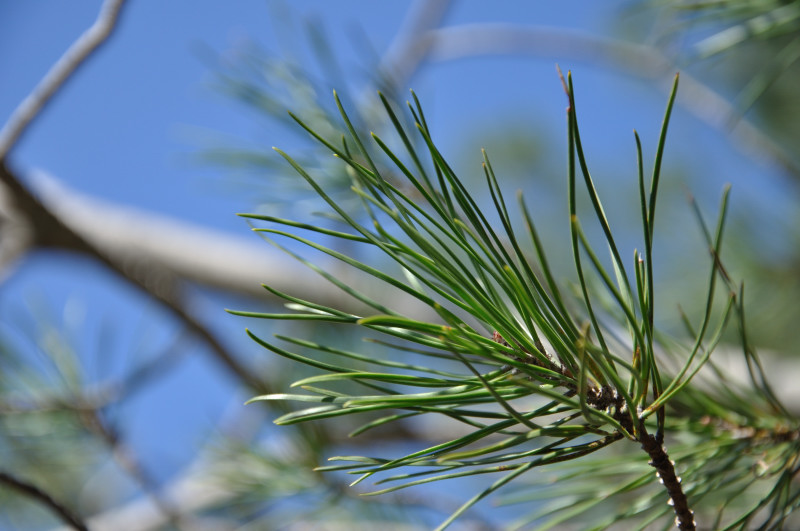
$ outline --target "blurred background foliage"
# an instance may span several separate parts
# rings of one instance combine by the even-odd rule
[[[193,467],[177,481],[150,474],[126,445],[125,404],[139,393],[143,393],[190,349],[205,348],[182,334],[132,346],[108,345],[109,330],[97,330],[97,344],[86,346],[69,334],[74,323],[36,309],[29,324],[5,331],[0,349],[0,452],[5,462],[82,515],[101,515],[91,522],[98,529],[320,529],[427,528],[437,524],[480,486],[480,481],[444,491],[423,488],[385,497],[361,498],[345,476],[313,472],[331,454],[344,454],[356,444],[389,448],[440,437],[435,426],[409,423],[404,431],[376,429],[359,438],[348,439],[348,422],[273,428],[270,421],[283,412],[274,404],[269,411],[259,405],[228,415],[213,440],[205,441]],[[779,187],[794,207],[759,216],[733,208],[723,256],[737,278],[745,278],[752,343],[792,358],[798,354],[794,327],[800,316],[800,210],[796,207],[800,174],[800,2],[756,0],[694,2],[686,0],[629,1],[614,17],[609,32],[622,44],[653,52],[721,96],[729,106],[712,120],[720,135],[744,150],[757,150],[765,165],[781,167]],[[341,65],[325,34],[342,29],[326,27],[323,19],[299,22],[285,5],[276,11],[291,42],[281,51],[263,49],[254,39],[233,50],[204,53],[214,77],[213,89],[251,110],[254,123],[278,121],[287,125],[279,144],[307,168],[316,169],[333,182],[349,187],[350,179],[285,113],[293,109],[316,131],[337,131],[339,119],[330,94],[336,88],[363,135],[388,128],[377,113],[376,88],[401,105],[414,74],[395,75],[355,30],[353,39],[365,50],[360,65]],[[535,206],[540,225],[545,246],[560,250],[568,232],[564,186],[565,147],[563,126],[536,122],[536,106],[564,106],[564,102],[543,101],[513,116],[475,114],[459,136],[446,139],[448,156],[465,182],[480,186],[479,148],[486,148],[507,193],[522,187]],[[673,159],[664,178],[658,217],[661,230],[658,276],[671,289],[659,299],[661,323],[669,330],[680,331],[676,304],[696,313],[702,305],[696,295],[706,278],[695,271],[705,259],[700,235],[686,205],[687,192],[697,192],[713,169],[700,160]],[[257,137],[214,142],[199,149],[199,160],[220,168],[227,185],[257,204],[252,210],[302,219],[319,209],[318,199],[270,149],[275,140]],[[635,170],[631,137],[630,152],[598,154],[603,175],[620,175],[604,194],[622,249],[637,247]],[[1,524],[11,529],[40,529],[56,525],[51,513],[10,490],[0,490]],[[272,358],[254,361],[271,389],[299,379],[307,369]],[[487,503],[468,513],[459,524],[468,529],[490,529],[521,514],[516,508],[495,511]],[[123,362],[87,367],[77,349],[95,350],[98,363],[105,353],[125,351]],[[303,337],[346,345],[340,330],[317,327]],[[569,254],[555,255],[555,270],[571,271]],[[36,361],[18,355],[33,343],[40,356]],[[743,129],[760,133],[756,145],[739,135]],[[581,41],[569,28],[554,28],[554,33]],[[243,307],[240,298],[220,296],[225,305]],[[553,488],[540,477],[534,493]],[[435,63],[418,60],[415,69],[435,68]],[[586,472],[576,464],[574,474],[579,480]],[[430,21],[434,28],[442,24],[438,14]],[[587,130],[597,125],[584,119]],[[152,320],[170,319],[156,313]]]
[[[787,355],[798,354],[793,337],[793,324],[800,316],[794,302],[800,288],[799,210],[796,206],[800,182],[800,152],[797,148],[800,135],[800,2],[788,0],[764,1],[736,0],[731,1],[655,0],[650,2],[632,3],[630,10],[645,17],[654,15],[652,24],[640,25],[650,29],[637,35],[640,40],[671,51],[676,62],[698,79],[724,96],[731,106],[720,118],[721,132],[733,138],[744,120],[750,121],[769,140],[769,146],[745,146],[744,149],[769,151],[774,163],[781,167],[782,188],[795,206],[777,217],[769,227],[758,226],[751,211],[732,212],[728,257],[734,262],[746,284],[753,310],[750,315],[751,332],[757,343]],[[757,243],[770,238],[769,233],[778,234],[777,244],[761,247]],[[692,176],[694,183],[703,179],[702,175]]]

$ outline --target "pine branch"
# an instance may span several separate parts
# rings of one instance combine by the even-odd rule
[[[345,135],[331,142],[297,117],[298,123],[345,165],[351,177],[353,194],[363,203],[360,214],[347,209],[325,189],[324,182],[283,151],[278,151],[329,206],[328,216],[350,230],[336,230],[266,215],[246,216],[267,226],[256,228],[265,238],[371,309],[365,316],[268,288],[288,303],[284,313],[232,312],[250,318],[348,325],[392,339],[374,341],[389,348],[385,359],[379,350],[359,353],[299,338],[276,336],[281,345],[247,332],[257,343],[276,354],[323,372],[293,383],[305,392],[264,394],[251,400],[311,403],[309,408],[286,412],[274,421],[280,425],[337,418],[345,415],[371,414],[353,434],[420,415],[436,414],[464,425],[463,434],[399,457],[338,456],[330,460],[346,462],[318,468],[325,471],[344,471],[358,476],[353,485],[374,477],[390,485],[371,494],[387,493],[425,483],[486,474],[503,474],[446,519],[441,529],[484,497],[515,484],[533,468],[564,466],[584,461],[590,468],[582,481],[625,467],[598,465],[596,453],[625,438],[639,443],[661,479],[682,530],[696,528],[688,499],[699,500],[735,483],[726,480],[731,467],[718,464],[727,455],[714,445],[725,440],[723,433],[703,432],[709,446],[678,446],[682,466],[692,475],[692,489],[705,484],[708,492],[685,491],[662,441],[673,432],[699,433],[698,414],[723,420],[748,409],[748,397],[723,385],[704,388],[694,384],[704,367],[719,370],[709,359],[732,318],[743,328],[742,295],[723,266],[720,253],[728,196],[725,190],[715,232],[706,230],[710,259],[706,305],[698,327],[689,327],[693,342],[674,368],[666,364],[656,341],[652,255],[656,205],[667,129],[677,89],[677,76],[666,110],[649,187],[645,183],[640,144],[637,139],[642,225],[647,256],[634,252],[634,271],[628,273],[583,153],[571,77],[563,79],[567,100],[569,217],[579,293],[576,300],[566,299],[554,279],[524,201],[523,214],[538,264],[525,252],[488,157],[484,152],[484,170],[494,217],[491,222],[479,202],[458,178],[434,144],[417,97],[409,109],[429,161],[427,166],[390,104],[381,100],[401,142],[387,142],[372,133],[372,144],[363,140],[337,98]],[[388,288],[378,301],[359,291],[360,283],[345,281],[295,250],[298,244],[343,263]],[[576,206],[579,176],[610,254],[614,273],[608,272],[583,230]],[[549,521],[553,525],[602,501],[653,482],[637,468],[638,477],[611,487],[601,484],[574,509]],[[781,435],[761,442],[774,447],[775,459],[767,465],[783,472],[792,468],[791,449],[799,443],[790,426]],[[344,253],[313,236],[377,250],[404,273],[398,276],[384,263],[372,265],[366,252]],[[429,320],[400,312],[391,304],[396,291],[435,311],[439,319]],[[793,426],[797,423],[771,394],[766,424]],[[648,502],[637,506],[645,519],[664,516],[653,493]],[[730,288],[718,317],[714,310],[718,280]],[[752,366],[761,366],[749,345],[744,351]],[[626,510],[614,515],[613,521],[641,515]],[[753,389],[767,388],[762,376],[753,378]],[[619,329],[608,325],[609,315],[619,316]],[[385,170],[381,155],[390,160],[395,170]],[[651,436],[644,422],[655,423],[656,433]],[[421,356],[437,365],[411,362]],[[292,249],[277,242],[282,237],[292,242]],[[619,338],[620,329],[628,331],[628,339]],[[404,147],[402,155],[388,146]]]
[[[669,457],[663,445],[657,441],[655,436],[648,434],[643,423],[639,426],[641,447],[650,457],[649,465],[656,469],[656,475],[670,496],[670,504],[673,508],[676,515],[676,526],[683,530],[695,530],[694,513],[689,507],[688,501],[681,485],[681,478],[677,476],[674,467],[674,463]]]

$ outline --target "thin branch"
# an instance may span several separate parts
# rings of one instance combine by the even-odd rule
[[[63,505],[46,492],[31,483],[24,481],[5,471],[0,471],[0,483],[4,484],[8,487],[13,489],[35,500],[41,504],[47,506],[50,510],[58,515],[62,520],[75,529],[82,531],[88,531],[87,525],[78,517]]]
[[[659,443],[653,435],[648,434],[642,422],[639,428],[641,434],[640,438],[641,446],[651,458],[649,464],[656,469],[656,474],[670,496],[670,504],[673,508],[676,515],[676,525],[679,529],[694,531],[696,527],[693,511],[689,507],[688,501],[681,484],[681,478],[677,476],[673,461],[671,461],[663,445]]]
[[[44,172],[35,171],[26,176],[26,182],[40,199],[44,206],[71,228],[108,254],[122,261],[135,260],[157,263],[177,277],[215,289],[261,299],[274,297],[261,284],[273,285],[284,291],[328,305],[343,299],[341,290],[331,286],[310,270],[298,268],[296,262],[275,253],[260,238],[239,236],[167,217],[162,215],[103,200],[78,193]],[[347,310],[356,313],[364,309],[363,305]]]
[[[113,379],[93,385],[89,388],[78,392],[55,390],[52,394],[37,392],[35,397],[20,397],[12,395],[0,400],[0,416],[37,414],[56,412],[70,412],[78,415],[81,420],[97,414],[104,409],[110,407],[130,398],[147,386],[153,385],[155,381],[168,375],[170,370],[189,350],[183,343],[192,336],[184,330],[173,342],[159,354],[135,367],[121,379]]]
[[[402,87],[430,54],[435,39],[428,38],[429,34],[440,25],[451,4],[451,0],[417,0],[409,10],[402,24],[395,37],[382,57],[378,66],[378,71],[389,80],[394,87]]]
[[[197,528],[204,528],[206,518],[202,514],[211,512],[215,508],[235,506],[243,492],[220,474],[213,461],[209,462],[203,456],[187,467],[187,472],[173,480],[164,488],[164,497],[171,505],[183,520],[199,524]],[[128,531],[151,531],[161,529],[170,523],[166,515],[162,513],[152,499],[138,498],[120,506],[108,509],[89,518],[88,522],[93,531],[114,531],[122,528]],[[428,510],[450,514],[459,504],[442,491],[421,496],[408,493],[396,493],[390,496],[372,498],[370,502],[385,505],[417,506]],[[479,530],[492,529],[489,523],[477,512],[471,512],[463,521],[465,528]],[[358,493],[345,487],[346,481],[330,480],[329,484],[339,495],[363,500]],[[314,528],[314,519],[304,520],[309,515],[300,515],[293,526]],[[214,529],[236,528],[235,523],[217,521]],[[261,516],[268,520],[269,514]]]
[[[168,523],[178,529],[182,529],[181,520],[181,515],[169,500],[159,494],[157,482],[146,471],[139,460],[130,447],[122,442],[116,431],[107,426],[98,411],[94,410],[81,415],[83,422],[87,429],[99,437],[108,448],[113,458],[123,470],[139,484],[145,494],[162,514]]]
[[[396,69],[388,72],[398,86],[404,86],[425,61],[446,62],[483,56],[519,54],[547,58],[558,57],[561,61],[570,59],[613,68],[634,76],[650,80],[660,80],[680,69],[675,62],[653,47],[595,36],[581,31],[554,27],[500,23],[476,23],[430,29],[417,33],[414,47],[390,48],[391,52],[382,63],[384,69]],[[739,149],[758,161],[767,159],[778,163],[796,177],[800,177],[800,165],[789,153],[749,120],[743,118],[731,129],[730,117],[738,114],[735,107],[722,96],[705,84],[687,74],[681,73],[682,96],[677,100],[679,104],[713,128],[731,135]]]
[[[124,0],[106,0],[102,6],[98,17],[93,25],[81,35],[55,64],[51,68],[40,82],[13,112],[0,132],[0,160],[4,160],[10,151],[30,124],[40,113],[42,109],[69,78],[102,43],[106,41],[116,24]]]
[[[310,269],[298,266],[296,261],[274,252],[260,239],[251,235],[245,237],[193,224],[148,211],[78,193],[50,175],[40,171],[34,171],[24,179],[26,186],[48,211],[73,231],[120,264],[129,264],[131,268],[142,268],[144,264],[155,264],[173,278],[218,290],[281,304],[285,302],[263,288],[262,284],[273,286],[281,291],[328,306],[336,306],[357,316],[369,311],[368,307],[324,280]],[[72,243],[63,239],[55,245],[52,226],[32,218],[38,210],[21,203],[13,189],[4,195],[0,186],[0,216],[4,221],[0,227],[0,277],[7,275],[22,256],[37,247],[56,247],[77,252],[85,252],[82,248],[71,248]],[[425,315],[432,320],[436,314],[409,297],[395,300],[395,309],[404,314]],[[345,277],[350,271],[343,269],[335,274]],[[45,236],[51,242],[46,245],[42,243]],[[9,208],[14,201],[19,208]],[[44,230],[44,236],[36,236]]]
[[[205,326],[186,310],[181,301],[181,281],[167,270],[145,260],[122,262],[107,254],[66,225],[33,195],[0,160],[0,181],[6,185],[20,210],[24,212],[33,227],[35,244],[44,247],[60,248],[80,252],[95,259],[164,306],[209,346],[217,359],[223,363],[242,383],[261,393],[266,392],[267,385],[248,368],[242,365]]]

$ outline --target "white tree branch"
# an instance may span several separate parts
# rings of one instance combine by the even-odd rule
[[[102,200],[77,193],[44,172],[34,172],[28,180],[35,194],[52,214],[87,241],[124,266],[152,268],[178,280],[184,280],[214,289],[261,299],[277,300],[261,284],[267,285],[294,296],[361,315],[369,310],[361,303],[295,260],[278,251],[256,236],[244,237],[178,220],[154,213]],[[7,234],[4,229],[0,247],[0,264],[7,264],[17,256],[3,256],[8,246],[10,254],[27,245],[24,241],[14,242],[14,238],[29,239],[28,233],[22,230]],[[426,315],[433,320],[438,318],[432,311],[409,297],[399,294],[393,301],[395,310],[411,315]],[[24,220],[15,220],[15,213],[0,211],[10,227],[24,227]],[[347,279],[352,272],[350,268],[334,269],[336,278]],[[359,281],[359,289],[369,292],[370,288]],[[242,220],[243,235],[247,227]]]
[[[429,56],[431,47],[435,39],[431,39],[433,32],[441,23],[451,4],[451,0],[417,0],[409,10],[398,32],[382,57],[378,66],[380,73],[392,80],[395,86],[402,86],[413,74],[425,60]]]
[[[679,66],[661,51],[649,46],[601,37],[568,28],[502,23],[476,23],[434,28],[419,24],[413,25],[417,32],[393,45],[381,63],[382,68],[393,74],[392,79],[399,86],[404,86],[425,61],[446,62],[483,56],[502,55],[525,55],[562,61],[573,60],[609,67],[630,75],[660,83],[667,92],[672,86],[672,74],[679,70]],[[797,161],[752,122],[744,118],[733,121],[738,114],[736,108],[724,97],[686,72],[681,72],[681,87],[677,103],[713,128],[731,136],[738,149],[757,160],[777,163],[800,178],[800,171]]]
[[[77,69],[110,35],[115,25],[124,0],[106,0],[102,6],[98,17],[93,25],[81,35],[55,64],[51,68],[40,82],[28,96],[24,99],[11,115],[0,132],[0,160],[5,158],[27,128],[53,96]]]

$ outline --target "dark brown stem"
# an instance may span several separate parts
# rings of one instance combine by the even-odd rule
[[[638,440],[651,459],[649,464],[655,468],[657,475],[667,491],[676,515],[676,525],[680,530],[696,530],[693,514],[674,467],[662,443],[656,437],[648,433],[643,422],[639,422],[639,433]],[[622,396],[612,386],[604,386],[600,388],[588,388],[586,402],[596,409],[609,412],[628,434],[634,434],[632,417]],[[556,362],[537,345],[538,350],[549,359],[549,363],[543,362],[526,351],[524,357],[514,357],[520,361],[547,368],[564,376],[568,375],[567,368]],[[558,383],[568,389],[569,395],[580,392],[574,383],[565,379]],[[505,346],[511,346],[496,330],[491,339]],[[623,433],[617,433],[618,438],[622,438]]]
[[[656,469],[657,475],[669,494],[671,504],[676,515],[676,526],[682,530],[696,530],[693,512],[689,507],[688,501],[682,488],[681,481],[675,471],[674,464],[670,459],[663,445],[659,443],[653,435],[648,434],[643,423],[639,426],[641,447],[647,452],[651,459],[649,464]]]
[[[46,492],[34,485],[20,479],[5,471],[0,471],[0,482],[13,489],[33,499],[46,506],[59,516],[62,520],[74,528],[80,531],[88,531],[87,525],[62,504],[57,501]]]

